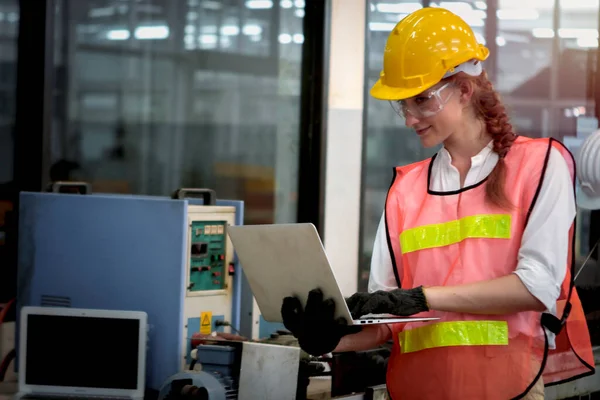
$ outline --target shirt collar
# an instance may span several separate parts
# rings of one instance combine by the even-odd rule
[[[472,164],[476,164],[480,162],[486,158],[489,154],[489,153],[493,151],[493,140],[491,140],[479,153],[471,158]],[[438,153],[440,160],[443,160],[444,163],[450,165],[452,161],[452,157],[445,147],[442,147]]]

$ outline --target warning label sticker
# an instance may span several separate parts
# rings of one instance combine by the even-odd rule
[[[201,312],[200,321],[200,333],[203,334],[207,335],[211,333],[212,321],[212,312]]]

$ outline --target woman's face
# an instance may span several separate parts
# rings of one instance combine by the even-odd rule
[[[423,146],[427,148],[436,146],[445,141],[454,133],[459,130],[463,119],[463,106],[461,103],[461,94],[459,89],[451,82],[441,82],[431,88],[418,95],[400,102],[401,111],[405,118],[406,126],[415,130],[420,139]]]

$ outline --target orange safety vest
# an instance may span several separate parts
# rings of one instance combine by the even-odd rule
[[[594,374],[594,362],[586,320],[572,279],[574,264],[574,223],[569,231],[572,244],[566,275],[557,305],[557,318],[550,314],[530,311],[507,315],[479,315],[432,311],[415,315],[421,317],[440,317],[439,321],[410,323],[390,325],[394,344],[387,371],[387,388],[393,400],[414,399],[471,399],[502,400],[523,398],[541,376],[546,386]],[[506,157],[506,195],[515,207],[510,211],[502,210],[484,201],[486,181],[452,192],[434,192],[428,188],[434,158],[398,168],[386,199],[386,227],[398,288],[457,285],[507,276],[516,269],[521,239],[542,182],[552,147],[559,150],[569,165],[573,181],[575,177],[573,157],[563,145],[552,139],[533,139],[518,137]],[[549,349],[547,335],[542,325],[557,334],[556,349]]]

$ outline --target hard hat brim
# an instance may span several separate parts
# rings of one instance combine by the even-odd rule
[[[380,78],[373,86],[370,91],[370,95],[374,98],[380,100],[388,100],[392,101],[397,100],[404,100],[413,97],[434,86],[437,82],[436,81],[433,85],[414,88],[396,88],[384,85]]]
[[[588,210],[600,210],[600,197],[593,197],[588,195],[582,190],[577,190],[577,196],[576,200],[577,202],[577,206],[583,209]]]

